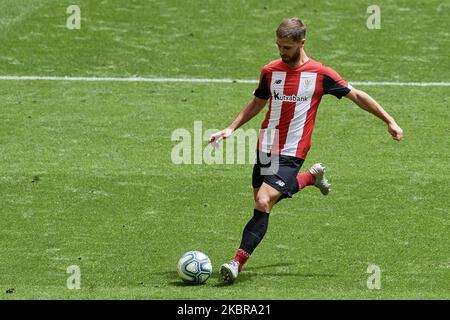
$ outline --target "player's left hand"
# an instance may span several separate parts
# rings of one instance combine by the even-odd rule
[[[397,123],[393,122],[388,124],[388,130],[394,140],[400,141],[402,139],[403,135],[403,131],[402,129]]]

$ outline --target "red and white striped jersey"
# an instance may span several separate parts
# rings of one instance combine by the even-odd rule
[[[310,148],[313,129],[319,104],[324,94],[332,94],[340,99],[351,91],[351,86],[346,82],[332,69],[316,61],[311,59],[296,68],[292,68],[282,61],[282,59],[278,59],[264,66],[260,78],[259,85],[253,94],[259,98],[269,100],[269,108],[261,127],[258,144],[258,150],[268,153],[285,155],[305,159]]]

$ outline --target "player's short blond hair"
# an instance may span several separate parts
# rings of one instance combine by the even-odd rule
[[[277,38],[289,38],[296,42],[298,42],[306,37],[306,27],[303,21],[296,17],[288,18],[282,21],[276,31]]]

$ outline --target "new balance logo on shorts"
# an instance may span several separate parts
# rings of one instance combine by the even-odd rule
[[[284,187],[285,186],[285,182],[281,180],[277,180],[279,181],[275,181],[277,182],[275,183],[281,187]]]

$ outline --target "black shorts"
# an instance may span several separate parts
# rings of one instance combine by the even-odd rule
[[[299,191],[299,186],[297,180],[297,176],[304,161],[304,159],[290,156],[280,155],[271,155],[257,151],[257,160],[253,169],[252,182],[253,188],[259,188],[262,184],[264,182],[282,193],[282,198],[291,198],[293,194]]]

